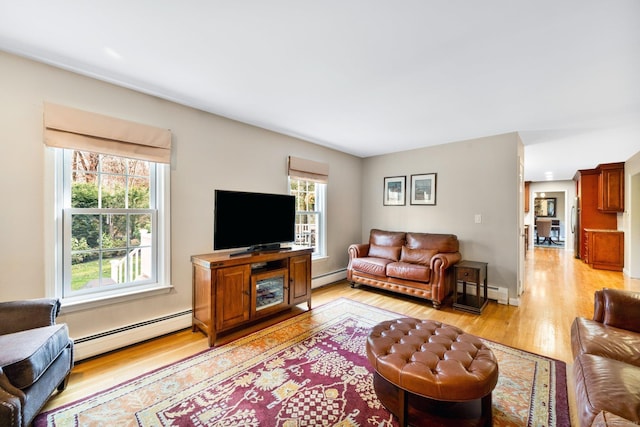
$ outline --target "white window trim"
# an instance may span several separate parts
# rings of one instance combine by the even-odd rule
[[[63,312],[74,312],[147,297],[153,295],[170,293],[173,288],[171,284],[170,231],[170,164],[157,163],[157,178],[158,230],[162,231],[158,237],[157,248],[158,266],[156,282],[152,284],[79,297],[62,298],[62,261],[58,259],[60,252],[62,212],[57,210],[57,197],[62,197],[63,185],[57,173],[63,170],[63,157],[62,149],[45,148],[45,172],[44,176],[45,184],[45,217],[44,232],[45,254],[45,296],[60,299]]]

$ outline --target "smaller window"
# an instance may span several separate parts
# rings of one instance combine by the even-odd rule
[[[290,194],[296,196],[295,244],[300,246],[313,248],[313,257],[318,257],[325,256],[325,217],[324,213],[326,209],[325,197],[326,195],[326,185],[312,181],[292,178],[290,178]]]

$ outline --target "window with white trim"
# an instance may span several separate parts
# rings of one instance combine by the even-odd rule
[[[56,253],[58,261],[56,294],[64,301],[78,302],[155,288],[166,280],[163,265],[165,261],[159,248],[166,240],[165,232],[167,191],[168,165],[145,160],[72,149],[56,149],[58,158],[56,162],[57,192],[56,198],[57,224],[57,244]]]
[[[326,184],[313,181],[290,177],[289,182],[290,190],[290,194],[296,196],[295,244],[300,246],[313,248],[313,257],[321,257],[326,255],[325,234]]]

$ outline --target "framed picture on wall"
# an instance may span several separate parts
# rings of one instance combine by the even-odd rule
[[[385,177],[384,179],[383,206],[396,206],[405,205],[406,201],[406,193],[405,189],[406,185],[406,176],[398,176],[396,177]]]
[[[411,192],[410,205],[436,205],[436,173],[411,175]]]

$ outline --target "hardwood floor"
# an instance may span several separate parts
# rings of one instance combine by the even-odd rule
[[[591,317],[593,312],[593,292],[604,287],[640,291],[640,280],[626,278],[622,273],[591,269],[581,261],[573,259],[573,253],[560,249],[536,248],[528,252],[526,262],[525,291],[521,297],[519,306],[500,305],[492,300],[480,316],[453,310],[450,305],[434,311],[430,303],[369,288],[353,288],[345,281],[315,289],[312,295],[312,303],[315,307],[341,297],[345,297],[413,317],[434,319],[460,327],[469,333],[508,345],[571,363],[570,324],[576,316]],[[207,340],[201,332],[194,333],[188,329],[88,360],[77,363],[72,373],[67,390],[52,397],[45,409],[51,409],[84,397],[145,373],[207,349]],[[304,311],[306,304],[290,313],[286,313],[261,324],[219,337],[217,345],[225,343],[270,324]]]

